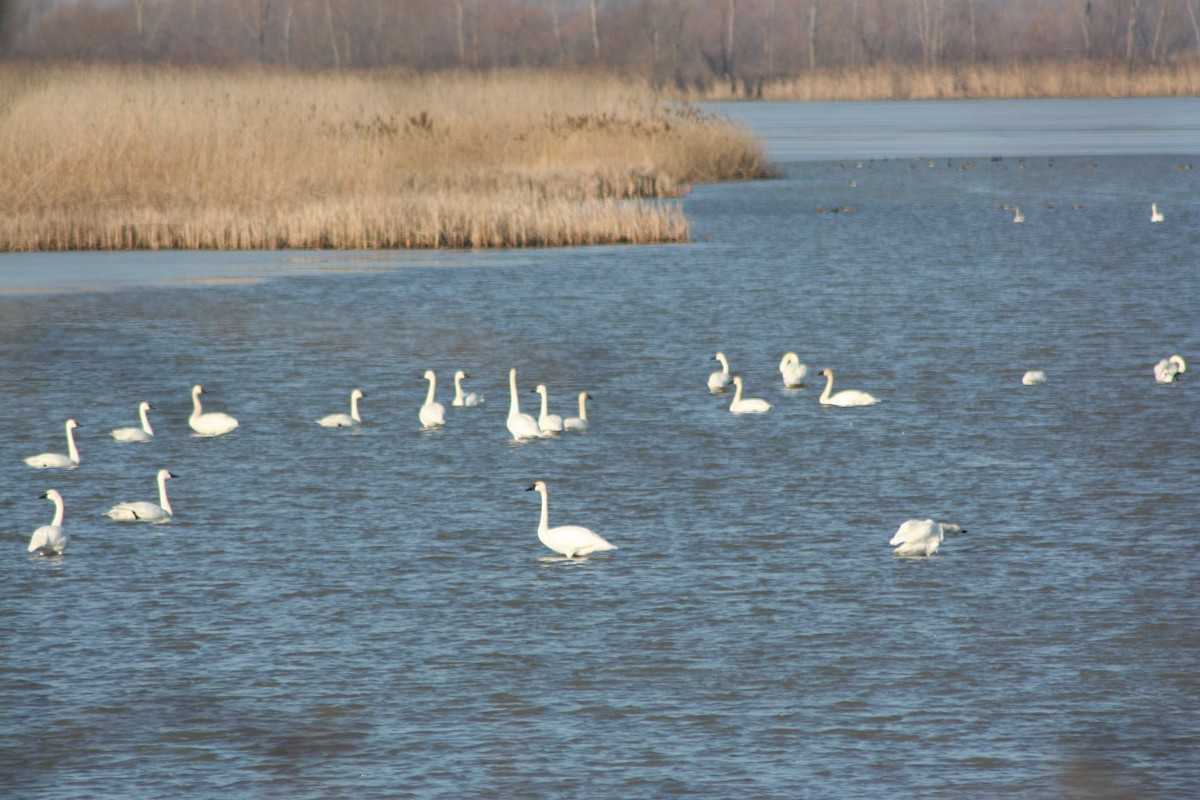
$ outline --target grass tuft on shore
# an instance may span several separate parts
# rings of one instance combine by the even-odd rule
[[[771,174],[764,151],[751,134],[735,124],[657,99],[648,86],[611,77],[535,72],[417,76],[395,73],[296,73],[95,66],[39,68],[3,64],[0,74],[0,250],[505,247],[686,241],[690,227],[676,201],[692,183],[756,178]]]

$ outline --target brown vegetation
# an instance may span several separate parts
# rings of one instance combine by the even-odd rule
[[[689,109],[654,103],[646,86],[612,79],[542,73],[468,74],[414,77],[390,73],[306,73],[62,67],[47,70],[0,66],[0,204],[0,250],[172,248],[309,248],[484,247],[686,240],[689,226],[677,204],[656,199],[678,197],[691,182],[753,178],[768,173],[763,149],[746,130]]]

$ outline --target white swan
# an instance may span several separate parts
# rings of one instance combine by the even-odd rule
[[[228,414],[221,412],[215,412],[203,413],[200,396],[204,391],[200,384],[195,384],[192,390],[193,410],[188,422],[196,435],[209,437],[222,435],[231,431],[238,427],[238,420]]]
[[[1013,223],[1022,223],[1025,221],[1025,217],[1018,207],[1014,207]]]
[[[166,479],[179,477],[165,469],[160,469],[157,474],[157,480],[159,495],[159,504],[143,501],[130,502],[117,504],[104,514],[110,518],[119,521],[145,521],[157,523],[170,522],[173,518],[173,511],[168,499],[166,487]]]
[[[731,378],[736,390],[730,406],[730,411],[735,414],[758,413],[765,413],[772,407],[770,403],[760,398],[742,398],[743,382],[741,376],[736,375]]]
[[[457,407],[474,407],[485,403],[483,395],[475,392],[468,392],[464,393],[461,383],[463,378],[470,377],[463,370],[457,370],[454,377],[455,387],[455,395],[452,401],[452,406]]]
[[[550,414],[548,411],[548,393],[545,385],[540,384],[533,390],[541,396],[541,411],[537,421],[540,429],[543,434],[554,435],[564,431],[564,425],[562,417],[556,414]]]
[[[517,441],[540,438],[544,435],[536,419],[530,415],[520,412],[516,380],[517,372],[515,367],[510,369],[509,381],[510,385],[510,409],[507,420],[507,428]]]
[[[350,394],[350,404],[351,410],[349,414],[339,413],[330,414],[317,420],[316,424],[326,428],[355,427],[362,423],[358,408],[358,400],[367,396],[361,390],[356,388]]]
[[[74,469],[79,466],[80,458],[73,435],[73,430],[81,426],[73,419],[68,419],[65,424],[68,447],[68,455],[53,453],[44,453],[24,459],[27,465],[34,468],[57,468]]]
[[[56,489],[49,489],[39,497],[51,500],[55,505],[55,512],[51,524],[37,528],[32,535],[28,547],[28,552],[36,552],[42,555],[62,555],[68,546],[70,536],[63,531],[64,503],[61,495]]]
[[[1159,211],[1155,202],[1152,202],[1152,207],[1151,222],[1155,223],[1164,221],[1164,215]]]
[[[717,393],[726,392],[731,382],[731,378],[729,365],[725,355],[721,352],[717,352],[713,358],[721,363],[722,370],[711,373],[708,379],[708,387],[710,392]]]
[[[1047,377],[1043,370],[1032,370],[1024,373],[1022,380],[1022,384],[1027,385],[1044,385],[1047,381]]]
[[[616,547],[591,530],[581,526],[569,525],[550,528],[548,522],[548,495],[546,482],[538,479],[527,491],[538,491],[541,495],[541,513],[538,531],[538,538],[548,548],[569,558],[617,549]]]
[[[783,357],[780,363],[779,368],[785,388],[796,388],[804,386],[807,376],[807,366],[799,361],[797,354],[793,352],[788,352]]]
[[[112,430],[111,435],[115,440],[125,442],[148,442],[153,440],[154,432],[149,422],[147,412],[153,408],[152,404],[143,400],[139,405],[138,410],[141,423],[141,427],[123,427]]]
[[[424,428],[433,428],[443,426],[445,422],[445,410],[443,404],[435,402],[436,376],[432,370],[426,370],[423,377],[430,382],[426,399],[419,411],[419,418]]]
[[[1178,376],[1186,372],[1186,364],[1183,358],[1179,355],[1173,355],[1168,358],[1162,360],[1155,365],[1154,372],[1156,381],[1160,383],[1170,383],[1177,380]]]
[[[856,390],[844,390],[832,395],[832,390],[834,383],[834,375],[832,369],[825,369],[820,373],[828,379],[823,392],[819,399],[820,404],[843,407],[866,406],[881,402],[876,398],[868,393]]]
[[[943,527],[931,519],[910,519],[902,524],[889,542],[889,546],[894,546],[894,554],[898,556],[932,556],[937,552],[944,537]]]
[[[578,396],[579,414],[577,417],[569,417],[564,420],[564,429],[570,431],[587,431],[589,428],[589,423],[587,418],[586,401],[592,397],[585,391],[581,391]]]

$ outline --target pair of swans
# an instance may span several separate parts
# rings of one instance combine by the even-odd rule
[[[1180,355],[1173,355],[1168,358],[1163,359],[1156,364],[1154,368],[1155,380],[1160,383],[1170,383],[1176,381],[1180,375],[1186,372],[1186,363]]]
[[[805,385],[808,371],[807,366],[799,361],[798,355],[793,352],[788,352],[783,357],[780,363],[779,368],[785,388],[799,388]]]
[[[210,437],[222,435],[230,432],[238,427],[239,423],[237,419],[223,412],[203,412],[200,396],[204,391],[200,384],[195,384],[192,390],[193,411],[189,419],[189,425],[197,436]]]
[[[455,395],[452,401],[452,406],[457,407],[474,407],[481,405],[485,402],[483,395],[475,392],[468,392],[464,393],[462,386],[462,380],[470,376],[462,370],[457,370],[454,377],[455,385]]]
[[[1024,373],[1022,380],[1022,385],[1043,385],[1047,382],[1047,378],[1045,372],[1041,370],[1032,370]]]
[[[937,552],[946,534],[960,534],[968,532],[958,524],[946,522],[939,523],[931,519],[910,519],[902,524],[889,542],[889,545],[894,547],[893,553],[898,556],[932,556]]]
[[[538,531],[538,538],[546,547],[568,558],[580,557],[595,553],[618,549],[596,533],[585,527],[573,525],[550,527],[548,519],[548,494],[547,485],[544,480],[538,480],[526,490],[539,492],[541,496],[541,513]]]
[[[362,390],[357,388],[351,391],[350,400],[350,414],[338,413],[330,414],[315,421],[317,425],[328,428],[355,427],[361,425],[362,421],[358,407],[358,400],[367,397]]]
[[[167,479],[179,477],[165,469],[160,469],[157,473],[157,482],[159,494],[159,504],[143,501],[119,503],[104,514],[115,521],[142,521],[160,523],[170,522],[173,518],[173,512],[167,495],[166,484]]]
[[[69,543],[69,535],[63,530],[64,508],[64,502],[60,493],[54,489],[49,489],[39,497],[51,500],[55,506],[55,511],[52,522],[48,525],[39,527],[33,532],[28,547],[28,552],[45,556],[56,555],[63,555]]]
[[[537,423],[543,435],[554,435],[566,431],[586,431],[589,427],[586,408],[586,401],[592,397],[585,391],[581,391],[578,395],[579,416],[564,418],[559,415],[548,413],[548,392],[544,385],[539,384],[534,391],[541,396],[541,408]]]
[[[65,427],[68,449],[68,454],[50,453],[44,453],[29,457],[23,460],[28,466],[41,469],[48,468],[75,469],[79,466],[80,458],[73,432],[77,428],[81,427],[74,418],[66,420]]]
[[[710,374],[707,384],[710,392],[715,393],[721,393],[727,391],[732,382],[732,378],[727,357],[721,352],[717,352],[713,358],[721,364],[722,369],[714,372]]]
[[[116,441],[127,442],[149,442],[153,440],[154,433],[148,418],[148,413],[153,407],[150,402],[142,401],[137,408],[142,427],[123,427],[112,430],[111,435]]]

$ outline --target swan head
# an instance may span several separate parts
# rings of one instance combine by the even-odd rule
[[[71,418],[66,421],[65,426],[68,430],[77,428],[82,427],[75,419]]]
[[[829,379],[833,379],[833,371],[830,369],[823,369],[820,374],[825,377]]]
[[[740,375],[735,375],[732,377],[732,381],[736,387],[743,387],[743,380]]]
[[[428,370],[428,369],[423,373],[423,378],[430,381],[437,379],[433,370]]]
[[[591,395],[586,391],[581,391],[579,394],[579,399],[584,400],[589,400],[593,399]]]
[[[175,474],[166,469],[160,469],[157,474],[159,479],[164,480],[177,477],[179,476]]]
[[[470,376],[462,370],[457,370],[454,376],[455,380],[459,380]]]
[[[798,363],[799,361],[798,355],[794,352],[787,352],[783,357],[781,363]]]
[[[526,491],[536,491],[545,494],[547,491],[547,485],[545,481],[539,479],[526,489]]]
[[[146,401],[142,401],[139,405],[139,411],[150,410],[154,408],[150,402]]]
[[[62,495],[55,489],[48,489],[47,491],[38,496],[41,499],[48,499],[55,502],[62,502]]]
[[[192,393],[193,397],[197,396],[203,393],[204,389],[203,391],[201,384],[195,384],[192,389]]]
[[[544,397],[547,396],[547,389],[545,385],[539,383],[533,391]]]
[[[352,400],[360,399],[366,397],[365,393],[360,389],[355,388],[350,395]]]

